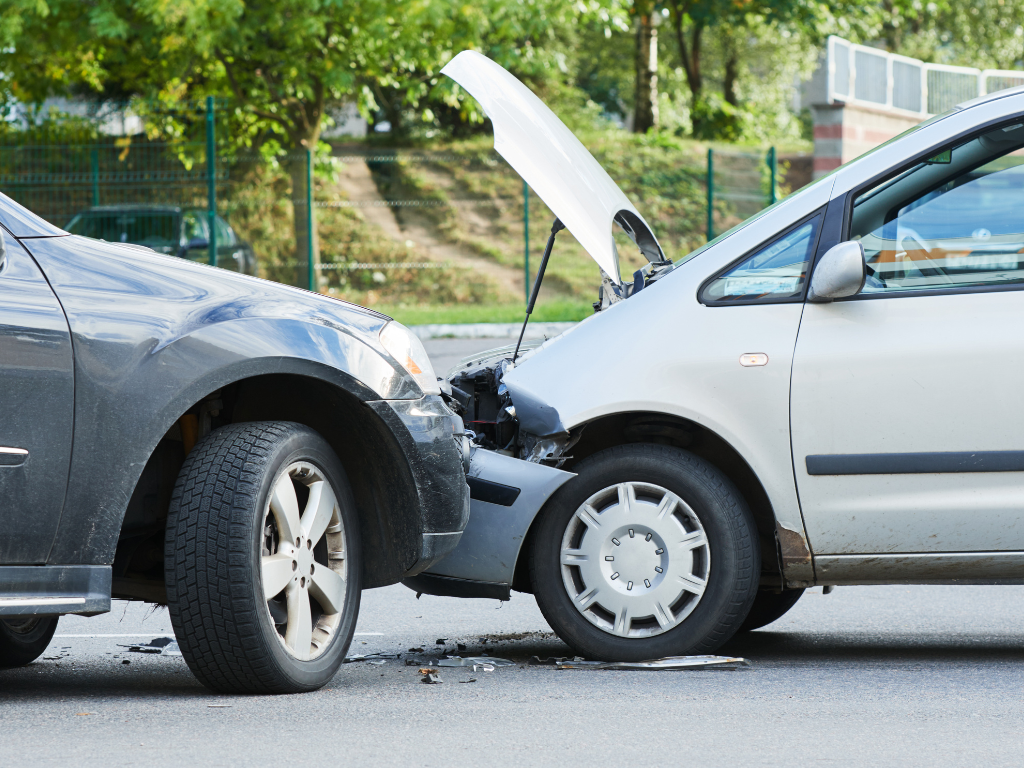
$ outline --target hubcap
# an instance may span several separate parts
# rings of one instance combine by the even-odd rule
[[[296,462],[286,468],[275,481],[265,513],[261,559],[262,584],[269,614],[288,653],[300,660],[311,660],[324,652],[333,638],[340,623],[346,596],[347,573],[346,540],[337,500],[330,484],[316,467],[306,462]]]
[[[658,485],[630,482],[608,487],[590,497],[577,510],[565,529],[560,548],[560,563],[564,586],[575,608],[593,624],[608,633],[623,637],[648,637],[664,633],[681,623],[694,609],[703,594],[710,571],[710,550],[704,529],[692,508],[676,495]]]

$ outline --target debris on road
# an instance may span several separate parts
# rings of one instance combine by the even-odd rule
[[[420,647],[414,647],[408,649],[408,652],[417,653],[422,653],[424,652],[424,648]]]
[[[531,665],[552,665],[564,662],[568,660],[568,657],[557,657],[541,658],[537,656],[532,656],[530,662]]]
[[[473,683],[477,682],[477,678],[470,678],[470,679],[463,681],[459,681],[459,683]]]
[[[560,661],[555,663],[556,669],[632,670],[674,670],[712,667],[728,669],[736,669],[751,666],[750,662],[744,658],[707,655],[695,656],[672,656],[654,660],[637,662],[611,662],[582,660]]]
[[[372,664],[379,665],[383,664],[386,660],[397,660],[401,658],[401,654],[377,653],[369,654],[354,654],[343,659],[345,664],[357,662],[367,661]]]
[[[138,653],[157,654],[169,656],[182,656],[178,645],[172,637],[156,637],[147,644],[139,644],[127,645],[119,644],[119,647],[126,648],[129,652]]]
[[[439,684],[444,683],[437,674],[432,673],[428,673],[422,678],[422,682],[426,684]]]
[[[489,672],[493,671],[498,667],[506,667],[515,666],[514,662],[505,659],[489,657],[470,657],[464,658],[457,656],[451,656],[436,661],[437,665],[443,667],[471,667],[474,672],[479,668],[484,671]]]
[[[447,640],[443,638],[440,638],[435,641],[436,646],[437,645],[445,645],[447,642]]]

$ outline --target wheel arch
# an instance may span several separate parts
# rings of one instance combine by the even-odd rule
[[[182,463],[197,438],[222,425],[253,421],[290,421],[308,426],[326,439],[343,464],[355,497],[362,541],[364,586],[368,588],[396,582],[419,556],[422,522],[417,514],[416,484],[403,451],[392,431],[366,402],[379,396],[337,371],[304,360],[297,370],[259,373],[215,384],[197,399],[169,409],[162,421],[165,430],[156,441],[133,487],[119,523],[114,554],[114,596],[161,602],[162,538],[171,492]]]
[[[571,457],[562,468],[571,471],[574,464],[601,451],[620,445],[635,443],[655,443],[685,449],[706,460],[720,470],[732,481],[748,504],[755,521],[759,537],[762,563],[761,585],[774,587],[782,585],[782,569],[777,536],[777,519],[774,508],[764,486],[748,463],[730,443],[708,427],[679,416],[658,412],[633,411],[605,415],[575,427],[570,431],[580,439],[569,449]],[[538,514],[529,527],[516,562],[512,587],[518,591],[531,592],[528,558],[537,526]]]

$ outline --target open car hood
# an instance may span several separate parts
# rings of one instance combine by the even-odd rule
[[[612,235],[612,224],[617,222],[652,263],[664,260],[663,252],[649,226],[615,183],[577,138],[545,104],[513,75],[489,58],[474,51],[462,51],[441,70],[477,100],[493,124],[494,148],[536,192],[596,262],[605,274],[617,284],[621,284],[617,253]]]

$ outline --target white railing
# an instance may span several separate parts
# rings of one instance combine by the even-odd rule
[[[919,60],[852,43],[836,36],[830,36],[827,45],[827,102],[872,106],[920,116],[926,116],[941,113],[964,101],[1001,90],[1024,85],[1024,71],[989,70],[925,63]]]

